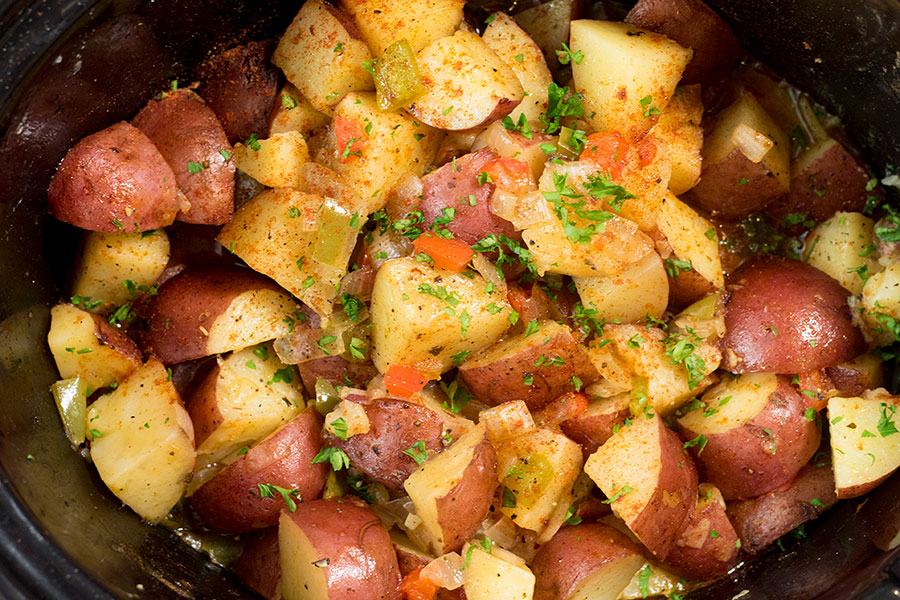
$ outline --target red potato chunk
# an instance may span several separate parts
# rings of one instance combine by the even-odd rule
[[[625,21],[655,32],[663,34],[687,48],[691,48],[694,52],[693,58],[682,75],[682,82],[687,84],[705,82],[720,76],[738,61],[743,51],[734,33],[724,20],[700,0],[640,0],[625,17]]]
[[[806,413],[807,403],[791,384],[787,377],[770,374],[750,374],[727,380],[709,390],[702,398],[703,406],[690,412],[678,421],[681,436],[697,461],[704,480],[716,485],[727,500],[752,498],[789,484],[806,462],[815,454],[821,439],[821,433],[814,418],[810,419]]]
[[[282,589],[284,600],[400,600],[400,577],[396,554],[388,533],[375,513],[357,499],[345,497],[304,503],[297,506],[296,512],[282,511],[279,526],[279,544],[281,560]]]
[[[868,196],[882,197],[881,190],[867,190],[867,184],[871,177],[862,165],[838,141],[828,139],[809,149],[794,162],[791,169],[790,191],[768,207],[766,212],[778,222],[790,213],[803,213],[817,222],[823,222],[839,211],[860,212],[866,205]]]
[[[558,531],[550,541],[540,547],[532,563],[532,570],[536,578],[534,600],[573,600],[582,598],[615,599],[644,563],[643,549],[623,534],[613,528],[597,523],[583,524],[564,527]]]
[[[576,341],[571,331],[567,326],[546,320],[539,328],[505,340],[471,357],[460,366],[459,375],[468,388],[479,400],[493,406],[506,402],[520,400],[525,402],[531,410],[538,410],[556,398],[597,381],[599,375],[583,346]]]
[[[272,42],[252,42],[246,45],[237,46],[207,59],[198,68],[199,85],[196,92],[204,98],[223,124],[230,144],[244,141],[254,134],[263,138],[268,130],[268,118],[276,98],[279,71],[268,61],[273,47]]]
[[[345,451],[352,464],[373,479],[394,490],[401,489],[405,480],[419,465],[415,459],[403,451],[422,452],[422,448],[412,448],[419,442],[424,443],[424,451],[429,457],[439,453],[444,449],[441,439],[445,432],[442,415],[426,407],[409,401],[385,398],[370,401],[364,405],[370,427],[369,432],[350,436],[346,441],[332,434],[325,435],[325,444]],[[351,396],[355,400],[361,397]]]
[[[754,499],[729,503],[727,513],[742,542],[742,549],[749,554],[758,554],[780,537],[800,525],[817,517],[836,502],[834,474],[830,465],[811,463],[803,468],[787,489],[773,491]]]
[[[87,230],[105,232],[141,232],[172,225],[183,199],[177,187],[174,173],[150,139],[135,127],[123,121],[84,138],[69,150],[51,181],[48,191],[50,212],[57,219]]]
[[[726,514],[726,505],[719,490],[708,484],[700,484],[698,501],[695,509],[670,554],[666,557],[665,567],[685,577],[697,580],[707,580],[724,574],[736,564],[740,546],[739,538]]]
[[[305,389],[310,396],[315,396],[315,384],[318,379],[323,379],[335,386],[347,386],[365,388],[369,381],[377,375],[378,371],[371,362],[351,362],[340,356],[327,356],[306,361],[297,365]]]
[[[231,569],[243,584],[268,600],[281,600],[281,570],[277,528],[274,527],[259,533],[257,538],[249,541],[244,547],[241,556],[231,565]]]
[[[204,267],[192,267],[182,271],[161,285],[144,310],[148,325],[141,338],[141,347],[148,353],[169,364],[247,347],[268,340],[287,335],[288,327],[284,319],[292,315],[298,306],[272,281],[252,271],[235,267]]]
[[[495,188],[493,183],[479,184],[477,179],[485,164],[498,157],[491,150],[484,149],[466,155],[444,165],[423,179],[423,198],[420,205],[425,225],[431,227],[435,220],[442,216],[442,211],[446,208],[453,208],[456,212],[455,217],[446,227],[456,238],[471,245],[490,234],[504,235],[514,239],[520,239],[511,222],[494,215],[490,209],[490,200]],[[474,197],[474,207],[470,199]]]
[[[177,185],[190,203],[190,210],[179,212],[176,219],[190,223],[220,225],[230,220],[234,207],[234,164],[230,159],[230,145],[220,122],[213,111],[195,94],[188,90],[177,90],[150,101],[133,120],[132,124],[143,132],[156,146],[175,174]]]
[[[866,347],[861,331],[853,324],[847,300],[848,294],[839,283],[824,273],[802,262],[788,259],[760,258],[746,263],[730,276],[726,287],[729,292],[724,315],[726,331],[720,342],[723,358],[722,368],[735,373],[768,372],[788,374],[815,370],[847,362],[865,351]]]
[[[631,400],[629,394],[624,394],[602,399],[596,398],[591,398],[585,411],[580,414],[561,423],[561,429],[568,437],[581,445],[585,453],[590,454],[594,452],[611,437],[618,426],[622,426],[630,415],[629,405]]]
[[[328,470],[327,464],[311,462],[320,450],[322,443],[321,429],[323,420],[311,406],[283,427],[248,451],[197,490],[190,498],[191,505],[205,523],[217,530],[228,533],[241,533],[277,524],[280,511],[289,507],[282,496],[270,486],[277,486],[286,490],[294,503],[313,500],[321,496]]]

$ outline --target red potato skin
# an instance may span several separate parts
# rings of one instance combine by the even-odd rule
[[[866,345],[860,330],[853,325],[847,299],[848,293],[828,275],[802,262],[788,259],[762,258],[747,262],[729,277],[726,288],[729,293],[725,307],[726,334],[719,340],[723,356],[722,367],[731,372],[742,373],[756,372],[799,373],[837,365],[850,360],[865,351]]]
[[[300,527],[321,558],[329,558],[331,563],[323,568],[329,591],[329,600],[365,600],[377,598],[381,600],[400,600],[400,573],[392,541],[377,515],[356,498],[346,497],[305,502],[297,506],[296,512],[282,511]]]
[[[277,526],[260,532],[260,537],[252,540],[245,546],[241,555],[230,567],[244,585],[268,600],[281,600],[280,586],[281,580],[281,573]]]
[[[877,374],[873,377],[868,373],[860,371],[848,366],[838,365],[833,367],[829,367],[824,370],[824,378],[832,384],[832,389],[836,389],[840,397],[853,397],[862,395],[866,390],[876,388],[882,386],[882,374]],[[807,387],[804,389],[811,389]]]
[[[438,522],[444,533],[444,543],[443,552],[459,551],[465,543],[473,537],[490,511],[492,499],[498,484],[496,454],[490,442],[486,438],[475,447],[472,460],[466,468],[459,482],[444,496],[436,500],[438,515]]]
[[[698,482],[697,469],[691,456],[684,452],[681,440],[676,433],[667,429],[660,418],[661,436],[660,458],[662,465],[656,489],[648,504],[644,508],[628,525],[648,550],[662,561],[672,549],[695,507]],[[691,494],[683,494],[682,490],[690,490]]]
[[[235,297],[246,291],[264,289],[281,290],[274,282],[249,270],[236,267],[208,266],[189,268],[163,283],[146,307],[147,328],[141,338],[141,346],[147,354],[157,357],[163,363],[170,364],[207,356],[206,337],[200,328],[204,327],[208,330],[217,317],[225,311]]]
[[[720,76],[736,63],[743,53],[735,34],[723,19],[700,0],[640,0],[623,20],[648,30],[663,34],[687,48],[693,49],[694,55],[682,77],[682,84],[703,83]]]
[[[425,226],[430,227],[435,219],[442,216],[442,210],[448,207],[456,210],[456,216],[446,227],[456,238],[471,245],[492,233],[516,239],[521,239],[511,223],[490,212],[490,199],[496,186],[492,183],[478,184],[477,178],[486,163],[498,156],[490,150],[483,149],[463,156],[441,167],[423,178],[423,198],[420,204]],[[470,194],[475,197],[475,206],[471,206],[468,200]]]
[[[377,370],[372,362],[351,362],[340,356],[327,356],[306,361],[297,365],[305,389],[310,396],[315,396],[315,384],[317,379],[323,379],[336,386],[347,386],[364,389],[370,380],[378,374]]]
[[[581,446],[586,458],[595,451],[613,435],[613,431],[617,425],[621,426],[630,415],[629,404],[625,403],[619,407],[611,407],[609,411],[598,413],[587,412],[561,422],[560,427],[564,434]]]
[[[608,526],[597,523],[583,523],[575,526],[565,526],[558,531],[550,541],[540,547],[532,562],[531,567],[536,579],[533,600],[566,600],[581,582],[608,563],[637,554],[643,554],[642,548],[622,533]]]
[[[674,278],[668,278],[669,288],[669,301],[668,308],[674,312],[678,312],[697,301],[710,294],[716,292],[716,287],[710,282],[694,270],[691,269],[687,271],[682,271]]]
[[[873,196],[880,199],[884,196],[879,188],[867,192],[866,187],[871,176],[839,142],[829,149],[803,171],[792,173],[790,192],[771,204],[767,209],[767,214],[777,222],[781,222],[786,215],[793,213],[804,213],[817,222],[824,222],[838,211],[859,212],[866,206],[868,197]]]
[[[143,363],[143,356],[141,351],[132,339],[121,330],[109,324],[108,321],[99,315],[91,314],[92,318],[96,326],[96,336],[99,342],[104,345],[128,358],[138,366]]]
[[[384,398],[364,402],[366,413],[370,423],[370,432],[354,435],[344,441],[330,433],[325,435],[325,445],[339,448],[345,452],[353,465],[375,480],[394,490],[400,490],[407,477],[418,468],[417,462],[403,452],[422,441],[429,457],[442,452],[443,417],[427,407],[404,400]],[[351,400],[362,399],[358,396],[350,396]]]
[[[748,423],[725,432],[707,436],[707,444],[700,453],[697,445],[689,449],[698,463],[704,480],[718,487],[726,500],[752,498],[790,484],[800,470],[816,452],[821,440],[821,433],[816,421],[807,419],[804,413],[807,404],[802,396],[795,390],[786,376],[779,376],[778,385],[761,412]],[[680,425],[681,438],[686,441],[696,438],[698,434]]]
[[[198,69],[198,94],[205,99],[222,123],[230,144],[244,141],[255,133],[262,139],[268,130],[268,118],[277,95],[278,71],[269,61],[274,44],[269,41],[237,46],[214,56],[203,62]]]
[[[104,232],[132,232],[147,231],[171,225],[180,207],[181,199],[172,170],[150,139],[135,127],[125,122],[121,122],[83,138],[69,150],[51,181],[48,191],[49,211],[57,219],[83,229]]]
[[[560,396],[575,391],[575,386],[572,382],[573,375],[577,376],[586,387],[599,379],[599,375],[583,348],[576,342],[571,332],[563,332],[546,341],[536,334],[533,345],[505,358],[479,366],[467,366],[463,364],[459,369],[459,375],[466,386],[479,400],[494,407],[505,402],[520,400],[525,402],[532,411],[539,410]],[[534,366],[542,355],[548,358],[562,357],[565,361],[563,365],[546,364]],[[532,374],[532,382],[529,386],[523,381],[526,373]]]
[[[775,490],[754,499],[730,502],[726,512],[741,540],[743,550],[750,554],[758,554],[780,537],[801,524],[815,518],[837,502],[833,472],[830,465],[817,466],[811,463],[803,467],[791,484],[785,489]],[[816,499],[823,505],[811,504],[812,499]]]
[[[213,225],[221,225],[230,221],[234,208],[234,179],[235,169],[233,161],[227,160],[221,151],[230,151],[231,145],[220,122],[213,111],[205,104],[201,98],[189,90],[177,90],[150,101],[133,120],[132,124],[142,131],[156,146],[175,174],[177,185],[191,204],[190,210],[177,214],[176,219],[191,223]],[[199,172],[191,173],[189,163],[196,163],[204,166]]]
[[[763,162],[753,163],[738,148],[734,148],[730,153],[718,162],[714,163],[705,162],[699,182],[684,195],[685,200],[694,207],[702,210],[723,221],[738,221],[758,211],[763,210],[787,191]],[[744,185],[739,182],[746,179]]]
[[[322,417],[310,406],[286,425],[251,449],[197,490],[190,498],[191,505],[203,521],[218,531],[237,534],[278,524],[279,512],[287,506],[279,494],[274,498],[262,498],[257,484],[271,484],[290,490],[300,490],[295,502],[312,501],[321,495],[328,471],[327,464],[310,462],[322,448]]]
[[[723,504],[717,501],[710,501],[703,505],[698,504],[672,550],[665,559],[665,566],[670,570],[686,578],[697,580],[709,580],[724,574],[736,565],[739,552],[739,538],[727,516]]]

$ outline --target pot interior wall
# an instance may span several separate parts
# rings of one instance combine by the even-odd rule
[[[0,68],[0,125],[3,129],[0,154],[0,415],[0,596],[31,598],[244,598],[253,596],[165,530],[146,526],[105,490],[92,468],[67,445],[48,387],[57,377],[45,343],[50,306],[61,297],[72,257],[78,246],[78,232],[45,216],[46,189],[50,176],[67,149],[79,138],[133,114],[174,76],[189,79],[190,69],[211,52],[234,43],[279,35],[296,11],[299,3],[282,1],[157,0],[153,2],[58,2],[0,4],[0,46],[5,63]],[[900,6],[891,0],[786,0],[711,0],[761,58],[840,113],[872,165],[900,164],[900,119],[890,118],[900,113],[900,75],[894,61],[900,50]],[[876,551],[867,538],[874,517],[871,510],[849,501],[808,527],[809,537],[771,554],[691,598],[723,598],[751,588],[754,598],[808,598],[839,584],[848,598],[880,585],[878,576],[890,556]],[[881,488],[868,507],[898,514],[900,481],[896,476]]]

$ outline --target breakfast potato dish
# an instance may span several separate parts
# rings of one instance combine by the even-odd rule
[[[47,342],[60,376],[50,389],[71,446],[89,456],[109,491],[143,519],[222,540],[229,552],[209,551],[251,589],[270,600],[627,600],[657,593],[673,598],[723,575],[842,500],[867,494],[900,469],[899,397],[888,389],[883,360],[900,337],[900,218],[825,109],[746,58],[727,23],[699,0],[638,0],[622,22],[588,19],[584,1],[560,0],[493,14],[459,0],[307,0],[279,38],[220,48],[187,77],[160,90],[134,117],[75,141],[47,191],[50,214],[83,231],[67,295],[52,310]],[[893,526],[879,529],[879,545],[896,544]]]

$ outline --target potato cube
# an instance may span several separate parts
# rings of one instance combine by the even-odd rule
[[[429,43],[439,38],[452,35],[462,21],[464,0],[341,0],[341,7],[354,17],[363,37],[375,55],[380,56],[389,45],[398,40],[406,39],[416,53]]]
[[[249,145],[238,143],[233,147],[235,166],[258,182],[269,187],[300,187],[300,170],[303,164],[309,161],[309,154],[306,142],[298,131],[286,131],[288,132],[274,134],[270,138],[251,141]]]
[[[814,229],[807,238],[807,263],[828,274],[854,295],[861,293],[867,279],[882,270],[882,266],[878,263],[873,242],[874,221],[861,213],[853,212],[837,212],[831,218]]]
[[[412,258],[399,258],[386,261],[376,274],[371,304],[373,331],[373,361],[380,372],[384,373],[391,365],[402,365],[414,368],[428,378],[435,378],[453,366],[454,357],[464,357],[495,342],[509,326],[510,307],[504,295],[489,289],[487,281],[477,274],[467,276],[433,268]]]

